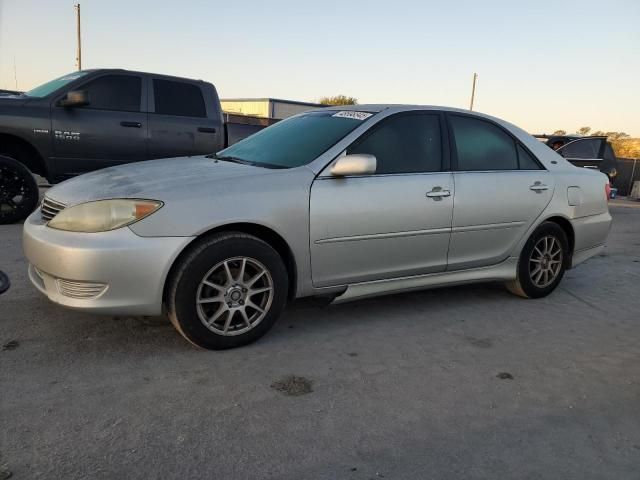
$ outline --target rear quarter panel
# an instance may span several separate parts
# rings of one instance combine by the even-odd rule
[[[552,172],[555,178],[556,186],[552,200],[547,207],[523,237],[512,255],[517,256],[533,231],[543,222],[553,217],[560,217],[569,221],[573,227],[575,239],[574,252],[595,247],[604,244],[610,229],[611,217],[609,213],[607,200],[605,196],[605,186],[608,181],[607,176],[597,171],[575,167],[566,162],[557,170]]]

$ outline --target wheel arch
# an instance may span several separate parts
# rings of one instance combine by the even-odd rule
[[[4,133],[0,133],[0,152],[15,159],[23,164],[33,173],[45,177],[49,180],[49,172],[45,160],[38,150],[31,143],[16,135]],[[25,155],[16,155],[15,152],[16,149],[25,153]],[[9,146],[8,151],[5,146]]]
[[[537,228],[545,222],[549,222],[557,224],[566,234],[569,245],[569,254],[567,260],[567,269],[570,269],[572,264],[572,259],[575,247],[575,231],[569,219],[563,216],[559,215],[554,215],[543,219],[536,227]]]
[[[289,279],[289,290],[287,294],[289,301],[293,300],[296,296],[297,275],[297,264],[292,250],[284,238],[278,233],[272,229],[261,224],[246,222],[238,222],[218,226],[206,231],[195,237],[192,241],[187,244],[174,260],[164,280],[163,295],[163,302],[166,301],[167,289],[173,274],[183,258],[202,240],[216,234],[221,233],[239,232],[254,236],[265,242],[277,251],[284,263]]]

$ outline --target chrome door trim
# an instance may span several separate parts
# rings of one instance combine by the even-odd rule
[[[321,244],[343,242],[366,240],[385,239],[401,237],[438,234],[443,233],[447,233],[452,230],[449,228],[438,228],[434,229],[430,229],[410,231],[372,234],[342,237],[336,237],[316,240],[314,244]]]
[[[479,225],[460,226],[452,228],[452,233],[474,231],[488,230],[497,229],[505,229],[519,227],[526,224],[524,221],[516,221],[510,222]]]

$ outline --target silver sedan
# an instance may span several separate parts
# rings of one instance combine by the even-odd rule
[[[608,179],[602,173],[574,166],[516,126],[490,116],[442,107],[362,105],[316,110],[292,117],[214,155],[142,162],[105,169],[69,180],[49,190],[40,208],[25,222],[23,240],[31,282],[53,302],[76,309],[109,314],[156,315],[166,312],[178,331],[189,341],[204,348],[219,349],[241,346],[262,337],[272,326],[289,300],[307,296],[325,296],[337,303],[382,294],[482,281],[503,281],[514,294],[529,298],[543,297],[555,290],[566,270],[600,252],[612,223],[607,204]]]

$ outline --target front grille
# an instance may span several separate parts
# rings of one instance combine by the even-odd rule
[[[43,220],[47,222],[51,220],[61,211],[66,208],[65,204],[55,201],[45,196],[43,199],[41,206],[41,216]]]
[[[56,279],[57,286],[60,293],[65,296],[78,299],[86,299],[95,298],[102,294],[107,289],[107,284],[73,281],[61,279]]]

